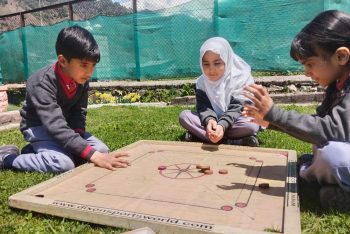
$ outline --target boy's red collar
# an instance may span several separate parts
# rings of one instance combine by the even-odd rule
[[[72,98],[76,93],[78,86],[78,84],[71,78],[65,74],[63,72],[58,62],[57,61],[54,65],[54,70],[57,75],[59,79],[59,83],[60,83],[65,93],[68,98]]]
[[[57,75],[63,80],[65,84],[71,84],[73,81],[75,84],[75,81],[63,72],[61,67],[57,61],[54,66],[54,69]]]
[[[339,90],[343,89],[344,86],[347,79],[349,78],[350,74],[349,74],[345,76],[339,80],[338,81],[336,84],[337,89]]]

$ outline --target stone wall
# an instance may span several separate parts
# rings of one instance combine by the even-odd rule
[[[8,89],[6,85],[2,85],[1,87],[0,85],[0,112],[4,112],[7,111],[8,104],[8,100],[7,91]]]
[[[304,76],[274,76],[272,77],[259,77],[255,78],[256,83],[267,87],[275,103],[286,103],[284,104],[300,103],[321,102],[324,96],[323,89],[321,88],[309,78]],[[175,88],[180,89],[186,85],[188,88],[189,84],[194,90],[195,86],[195,79],[189,80],[173,80],[151,81],[143,81],[139,82],[131,81],[90,82],[90,92],[92,93],[97,91],[104,92],[114,92],[118,90],[124,91],[128,93],[133,92],[141,93],[146,90],[165,89]],[[7,85],[7,95],[10,103],[18,104],[24,100],[25,92],[25,84],[13,84],[11,85]],[[18,110],[17,111],[9,112],[0,113],[0,131],[2,125],[6,125],[19,122],[20,118]],[[177,97],[167,104],[174,105],[195,105],[195,96],[185,96],[183,97]]]
[[[268,89],[272,97],[276,103],[295,103],[316,102],[320,102],[323,98],[323,89],[321,88],[308,77],[302,75],[298,76],[280,76],[258,77],[255,78],[255,82],[264,86]],[[185,85],[190,85],[194,90],[195,86],[195,79],[189,80],[172,80],[150,81],[143,81],[139,82],[135,81],[120,81],[98,82],[90,82],[90,92],[92,93],[96,91],[113,93],[117,90],[129,93],[134,92],[142,93],[146,90],[165,89],[175,88],[180,89]],[[24,99],[25,93],[25,84],[16,84],[14,85],[8,85],[8,94],[10,103],[18,104]],[[170,104],[189,104],[193,103],[193,96],[186,96],[184,97],[176,97]]]

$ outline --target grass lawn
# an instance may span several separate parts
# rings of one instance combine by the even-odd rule
[[[87,129],[107,144],[112,151],[141,139],[158,140],[180,141],[184,130],[178,125],[178,115],[185,108],[179,107],[168,107],[164,108],[150,107],[104,107],[96,109],[89,109]],[[11,195],[54,176],[53,174],[45,173],[28,173],[5,170],[0,172],[0,233],[119,233],[127,230],[97,225],[81,222],[20,210],[10,209],[7,203],[7,198]],[[350,214],[334,212],[326,212],[319,208],[317,188],[312,188],[305,186],[300,188],[301,220],[303,233],[349,233],[350,227]],[[290,137],[285,134],[268,130],[258,134],[262,147],[291,149],[297,151],[298,155],[311,152],[311,145],[307,144]],[[0,132],[0,145],[9,144],[15,144],[21,147],[25,145],[20,131],[16,129]],[[301,106],[286,106],[282,108],[292,109],[306,113],[314,113],[314,106],[303,107]]]
[[[11,111],[18,110],[22,107],[18,105],[9,104],[7,108],[7,111]]]

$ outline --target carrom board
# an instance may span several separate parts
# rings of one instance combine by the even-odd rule
[[[197,143],[154,141],[139,141],[118,150],[129,152],[130,167],[113,171],[96,167],[91,164],[86,164],[9,197],[9,205],[12,207],[105,225],[135,229],[147,226],[157,233],[260,233],[269,231],[294,234],[301,233],[299,204],[296,179],[296,152],[290,150],[246,147],[222,145],[213,145]],[[206,175],[196,168],[198,164],[210,166],[214,174]],[[218,174],[219,169],[226,169],[228,174]]]

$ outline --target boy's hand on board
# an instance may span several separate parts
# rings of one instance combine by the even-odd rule
[[[92,156],[90,160],[90,161],[94,163],[94,165],[99,167],[104,168],[111,170],[115,170],[118,168],[125,168],[131,165],[129,161],[124,159],[124,157],[128,157],[128,153],[127,152],[107,153],[103,153],[96,151]]]

